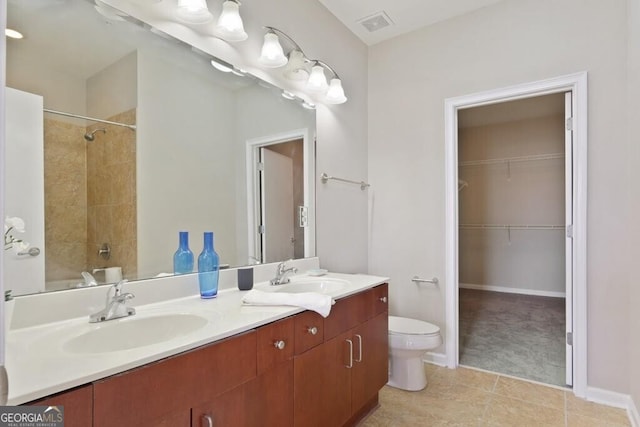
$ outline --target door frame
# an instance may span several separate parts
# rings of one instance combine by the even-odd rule
[[[260,259],[259,242],[256,233],[260,217],[260,207],[257,201],[260,190],[258,182],[257,164],[259,160],[259,148],[293,140],[302,139],[303,149],[303,162],[304,172],[303,176],[304,196],[304,204],[307,208],[307,225],[304,229],[304,257],[315,257],[315,178],[315,141],[307,127],[247,140],[245,144],[247,215],[248,263],[251,264]]]
[[[573,95],[573,190],[573,293],[572,297],[573,315],[573,393],[579,397],[585,397],[587,386],[587,131],[587,71],[578,73],[445,99],[445,187],[446,191],[445,210],[445,291],[446,310],[445,343],[447,366],[455,369],[459,363],[459,318],[458,295],[459,288],[458,207],[458,110],[463,109],[550,94],[570,91]]]

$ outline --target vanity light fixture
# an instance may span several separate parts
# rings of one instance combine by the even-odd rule
[[[258,62],[265,67],[272,68],[286,67],[283,72],[285,78],[295,81],[306,81],[306,89],[312,93],[325,95],[322,100],[328,104],[341,104],[347,101],[342,84],[341,79],[332,67],[322,61],[309,59],[297,43],[289,36],[277,28],[265,26],[266,31],[264,41]],[[286,54],[280,40],[286,41],[289,48]],[[328,84],[325,71],[331,72],[331,80]]]
[[[207,6],[206,0],[178,0],[178,4],[177,15],[178,19],[187,24],[205,24],[211,21],[213,17]]]
[[[286,99],[291,100],[297,99],[296,98],[296,96],[292,93],[288,91],[284,90],[283,89],[281,96]]]
[[[246,75],[246,71],[235,67],[223,61],[216,58],[210,60],[211,65],[218,70],[225,73],[231,73],[238,76],[243,77]]]
[[[234,42],[247,40],[248,36],[244,29],[243,22],[239,12],[240,3],[236,0],[226,0],[223,4],[223,8],[215,29],[217,34],[226,41]]]

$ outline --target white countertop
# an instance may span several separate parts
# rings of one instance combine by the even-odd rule
[[[204,300],[195,295],[135,307],[137,311],[136,316],[99,323],[90,324],[85,316],[8,331],[6,338],[6,364],[9,380],[9,390],[8,405],[17,405],[119,373],[137,367],[241,333],[303,311],[301,308],[288,306],[245,306],[240,300],[245,293],[236,289],[221,290],[216,299]],[[136,318],[149,317],[171,313],[197,315],[208,320],[205,325],[194,331],[167,341],[125,350],[102,353],[77,354],[65,350],[62,345],[70,339],[113,322],[121,322]],[[322,277],[346,280],[351,284],[332,294],[335,300],[387,282],[389,278],[367,275],[330,273]],[[254,288],[267,288],[268,283],[257,283]],[[300,275],[292,277],[293,281],[306,277]]]

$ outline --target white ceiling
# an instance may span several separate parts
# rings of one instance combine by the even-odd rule
[[[499,2],[504,0],[354,0],[318,0],[359,38],[368,45],[372,45],[435,23],[449,19]],[[370,32],[358,22],[384,11],[393,23],[383,28]]]

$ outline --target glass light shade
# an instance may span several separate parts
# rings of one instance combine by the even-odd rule
[[[307,84],[307,89],[314,92],[322,92],[327,91],[328,85],[324,71],[324,67],[315,64],[312,68]]]
[[[23,38],[23,34],[15,30],[8,28],[6,28],[5,31],[5,36],[10,38],[17,39],[21,39]]]
[[[202,24],[210,22],[213,17],[207,7],[206,0],[178,0],[177,18],[183,22],[191,24]]]
[[[329,104],[341,104],[347,101],[347,97],[345,96],[341,81],[341,80],[337,78],[333,78],[330,82],[328,91],[327,92],[325,102]]]
[[[309,73],[305,67],[306,63],[305,58],[302,52],[298,50],[294,50],[290,52],[287,67],[283,74],[287,79],[291,80],[300,81],[306,81],[309,77]]]
[[[264,42],[262,47],[261,54],[259,61],[263,66],[271,68],[277,68],[285,65],[288,61],[280,44],[278,36],[272,32],[267,32],[264,37]]]
[[[247,40],[248,36],[243,27],[243,22],[239,13],[239,5],[236,1],[228,0],[223,3],[223,8],[215,29],[219,36],[228,41],[242,41]]]

